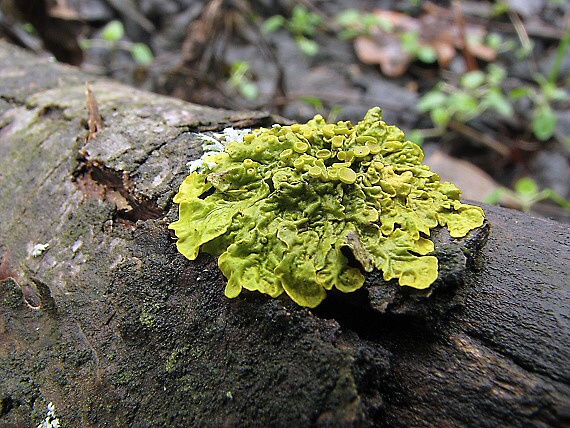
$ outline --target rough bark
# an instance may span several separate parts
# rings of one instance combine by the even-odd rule
[[[0,274],[0,424],[37,425],[44,417],[46,403],[53,402],[64,426],[483,426],[563,426],[570,423],[570,291],[569,287],[570,231],[565,225],[500,208],[485,207],[489,224],[462,241],[450,240],[442,230],[437,239],[437,252],[443,267],[438,282],[430,293],[414,293],[384,282],[376,272],[368,276],[363,289],[348,296],[333,293],[314,312],[296,306],[286,298],[273,299],[250,292],[230,301],[223,296],[224,281],[212,257],[201,256],[194,263],[179,255],[166,225],[177,216],[171,200],[186,172],[185,162],[200,155],[199,132],[233,126],[268,125],[277,119],[263,113],[214,110],[128,88],[28,54],[0,42],[0,248],[3,258]],[[84,81],[88,80],[103,118],[103,129],[88,142]],[[35,244],[50,244],[46,250],[33,257]]]

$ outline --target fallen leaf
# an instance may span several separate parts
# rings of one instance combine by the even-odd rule
[[[403,44],[402,39],[411,33],[417,35],[418,48],[431,48],[435,51],[438,63],[444,69],[457,54],[458,50],[464,50],[462,32],[464,31],[467,44],[468,52],[474,56],[487,61],[493,61],[497,55],[495,51],[482,43],[487,33],[484,27],[466,23],[461,29],[452,10],[440,7],[427,2],[421,16],[415,18],[399,12],[387,10],[376,10],[372,12],[383,25],[376,25],[371,28],[369,34],[365,36],[359,36],[354,39],[354,49],[359,60],[366,64],[378,64],[385,75],[395,77],[402,75],[415,59],[414,52],[409,52]]]
[[[365,64],[373,65],[378,64],[385,75],[392,77],[396,77],[402,75],[406,70],[412,60],[410,55],[402,51],[397,40],[388,37],[384,39],[382,43],[367,37],[357,37],[354,42],[354,47],[359,60]]]
[[[424,158],[424,163],[429,166],[431,170],[437,173],[440,177],[442,182],[447,181],[454,183],[462,192],[462,198],[483,203],[487,197],[501,187],[491,176],[470,162],[464,160],[452,157],[439,150],[435,150]]]
[[[75,10],[71,9],[65,0],[50,0],[46,2],[47,12],[48,16],[64,20],[77,20],[82,19]]]

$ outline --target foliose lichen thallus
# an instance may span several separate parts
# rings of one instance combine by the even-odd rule
[[[274,297],[286,292],[298,305],[316,307],[326,296],[326,291],[334,287],[344,292],[351,292],[361,287],[365,281],[362,271],[382,270],[385,280],[397,279],[400,285],[421,289],[429,287],[438,276],[438,259],[430,253],[435,249],[429,231],[438,226],[447,226],[452,237],[461,237],[484,223],[484,213],[480,207],[460,203],[460,190],[450,182],[441,183],[438,175],[422,164],[423,152],[417,145],[407,140],[400,129],[383,122],[380,108],[375,107],[355,126],[345,120],[329,125],[319,114],[306,123],[257,129],[243,136],[243,141],[226,142],[223,151],[205,157],[203,167],[193,172],[184,181],[173,201],[179,205],[179,219],[168,226],[176,232],[178,251],[193,261],[201,250],[217,256],[220,269],[227,279],[225,294],[233,299],[244,289],[262,292]],[[350,264],[343,251],[351,252],[361,267]]]

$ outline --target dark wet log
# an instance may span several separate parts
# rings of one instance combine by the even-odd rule
[[[443,263],[441,278],[429,294],[409,293],[370,274],[363,290],[351,295],[332,294],[314,312],[298,307],[286,298],[274,299],[251,293],[229,301],[223,294],[224,282],[213,258],[204,255],[192,263],[178,254],[166,224],[177,216],[171,200],[187,171],[185,163],[201,154],[197,133],[232,126],[268,125],[278,119],[262,113],[215,110],[128,88],[28,54],[0,42],[0,256],[0,424],[38,425],[44,417],[46,403],[53,402],[62,423],[68,426],[476,426],[563,426],[570,423],[570,231],[566,225],[495,207],[485,207],[490,229],[484,228],[463,241],[450,241],[443,233],[438,239],[438,255]],[[96,136],[90,140],[84,81],[88,80],[103,120]]]

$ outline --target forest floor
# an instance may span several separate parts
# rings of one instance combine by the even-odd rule
[[[0,37],[22,46],[100,75],[108,76],[132,86],[210,106],[237,109],[265,110],[302,123],[319,113],[329,121],[350,120],[355,124],[371,106],[381,106],[386,122],[402,128],[410,139],[423,146],[427,164],[444,179],[459,185],[466,199],[512,206],[570,223],[570,3],[563,0],[444,1],[286,0],[275,2],[267,0],[147,0],[136,2],[124,0],[3,0],[0,15]]]

